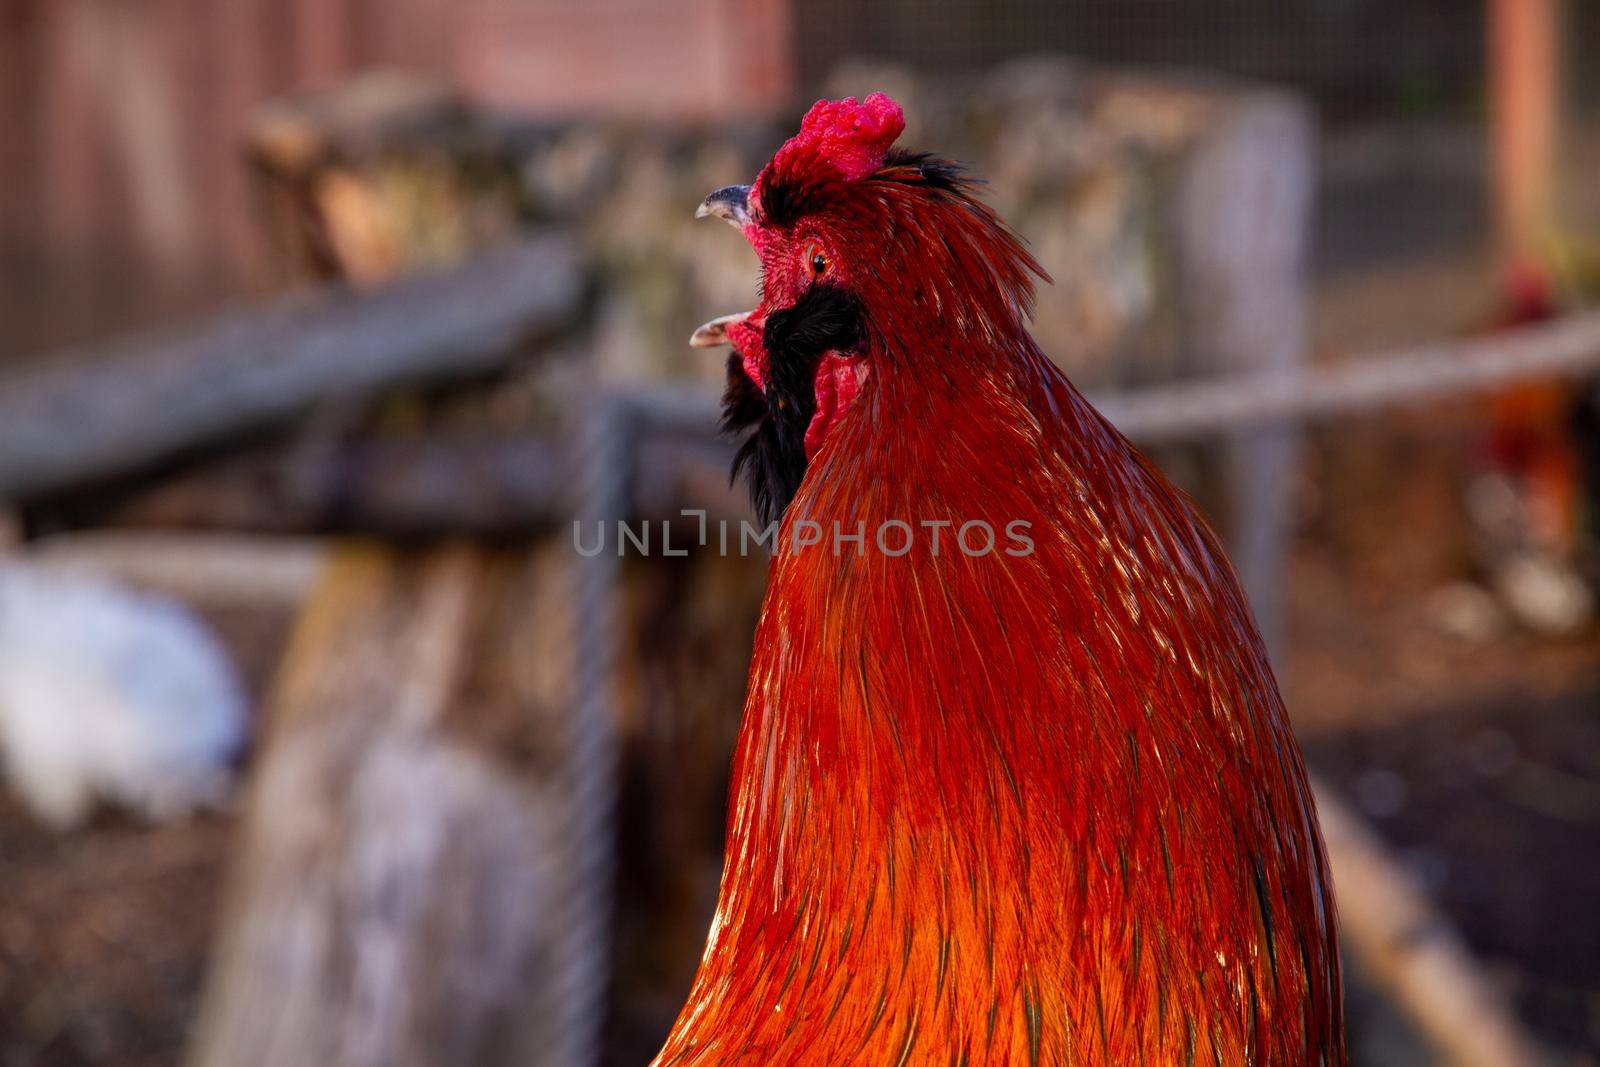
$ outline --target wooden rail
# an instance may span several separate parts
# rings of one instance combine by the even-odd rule
[[[321,402],[366,395],[409,383],[469,377],[504,365],[522,346],[570,327],[582,309],[583,279],[574,246],[562,236],[545,235],[501,249],[450,273],[415,277],[367,294],[335,289],[287,297],[174,332],[37,360],[0,376],[0,500],[33,497],[131,473],[181,453],[285,421]]]

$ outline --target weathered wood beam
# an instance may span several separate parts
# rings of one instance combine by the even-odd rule
[[[324,401],[362,396],[409,383],[465,378],[501,367],[524,345],[562,330],[580,311],[584,285],[576,250],[564,236],[546,235],[503,248],[447,274],[417,276],[365,295],[338,289],[285,297],[258,309],[235,313],[174,332],[34,361],[0,376],[0,499],[23,499],[132,473],[189,450],[283,421]]]

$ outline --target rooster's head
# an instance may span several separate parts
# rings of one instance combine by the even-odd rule
[[[695,330],[691,345],[732,345],[723,429],[748,434],[733,468],[748,475],[755,508],[765,523],[780,517],[836,425],[887,380],[960,379],[963,362],[1023,333],[1039,268],[991,210],[973,197],[958,165],[892,147],[905,125],[900,106],[880,92],[864,100],[818,101],[753,183],[716,189],[700,206],[696,215],[721,217],[742,231],[760,257],[760,304],[751,311],[717,318]]]

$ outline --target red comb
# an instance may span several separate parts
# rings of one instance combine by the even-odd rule
[[[881,167],[889,149],[905,127],[903,111],[898,104],[882,92],[874,92],[861,102],[852,97],[837,101],[819,100],[811,108],[803,120],[798,134],[785,143],[774,158],[774,167],[782,171],[794,156],[806,153],[832,165],[848,180],[860,179]]]

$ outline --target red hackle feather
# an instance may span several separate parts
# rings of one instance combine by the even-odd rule
[[[841,279],[865,306],[864,382],[818,446],[785,516],[759,631],[737,754],[721,898],[693,991],[657,1064],[772,1064],[1343,1065],[1345,1054],[1331,887],[1303,764],[1250,610],[1215,538],[1182,495],[1078,394],[1026,333],[1037,266],[990,209],[917,162],[879,156],[876,169],[834,186],[763,249],[768,304],[783,305],[783,255],[808,240],[826,241]],[[861,142],[881,147],[901,118],[875,96],[808,115],[811,143],[841,159],[839,117],[866,108],[885,118]],[[994,552],[970,555],[956,543],[963,524],[979,521],[1000,534]],[[795,530],[803,520],[865,540],[796,548]],[[900,521],[917,535],[903,556],[882,551],[875,533]],[[1034,548],[1023,555],[1003,531],[1020,520]]]

